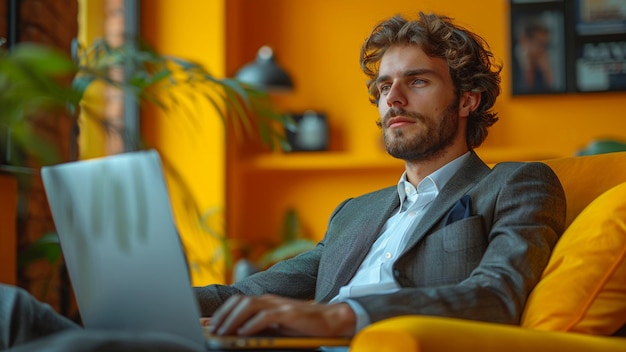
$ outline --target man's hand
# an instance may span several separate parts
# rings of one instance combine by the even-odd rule
[[[354,334],[356,322],[356,316],[347,303],[325,304],[318,304],[271,295],[265,295],[256,297],[236,295],[228,299],[215,313],[209,321],[209,332],[220,335],[251,335],[270,330],[283,335],[292,336],[348,337]]]

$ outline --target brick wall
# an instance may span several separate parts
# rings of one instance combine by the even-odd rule
[[[36,42],[56,48],[69,54],[71,41],[77,36],[78,26],[77,21],[78,5],[76,0],[20,0],[18,11],[19,17],[17,38],[19,42]],[[17,228],[17,245],[18,255],[33,242],[46,233],[55,231],[42,183],[38,174],[32,175],[19,175],[19,194]],[[61,278],[63,270],[57,270],[45,262],[38,262],[18,270],[18,285],[25,288],[38,298],[49,303],[58,310],[64,313],[68,311],[72,301],[68,281]],[[72,121],[67,115],[46,113],[35,117],[35,127],[40,137],[57,146],[63,160],[70,160]],[[38,162],[32,159],[27,162],[36,170],[39,166]]]

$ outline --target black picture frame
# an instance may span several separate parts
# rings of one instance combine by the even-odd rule
[[[513,95],[554,94],[619,91],[626,91],[626,0],[609,0],[601,2],[590,0],[556,0],[548,1],[526,0],[510,0],[510,17],[511,89]]]
[[[581,92],[626,91],[626,0],[610,0],[601,2],[586,0],[577,0],[574,7],[575,42],[574,40],[575,62],[576,91]]]
[[[566,66],[562,63],[566,61],[565,34],[565,13],[562,1],[541,2],[516,0],[512,5],[511,18],[511,54],[512,90],[514,95],[533,94],[562,93],[567,91],[567,81]]]

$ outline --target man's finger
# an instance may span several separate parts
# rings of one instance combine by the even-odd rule
[[[253,335],[261,332],[266,330],[279,331],[282,321],[281,313],[281,309],[268,309],[260,311],[255,314],[248,319],[236,332],[240,335]]]
[[[200,321],[201,326],[205,326],[205,327],[210,325],[211,318],[207,317],[202,317],[201,316]]]
[[[239,334],[239,330],[246,322],[268,306],[266,300],[256,297],[240,296],[233,305],[229,305],[227,313],[224,317],[220,316],[220,320],[217,324],[215,333],[219,335],[230,335]]]
[[[219,329],[223,326],[225,320],[231,315],[233,310],[239,303],[243,296],[239,295],[234,295],[224,302],[215,312],[211,319],[209,327],[209,331],[212,333],[217,334]]]

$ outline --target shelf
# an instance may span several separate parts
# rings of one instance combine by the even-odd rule
[[[373,153],[369,156],[357,155],[346,152],[336,152],[328,151],[326,152],[307,152],[275,153],[258,156],[242,160],[241,166],[247,171],[257,171],[261,170],[272,171],[294,171],[298,170],[309,171],[317,170],[322,171],[357,170],[402,170],[404,167],[404,162],[383,153]]]
[[[502,147],[484,147],[476,149],[476,152],[486,164],[493,164],[506,161],[538,161],[561,157],[555,153],[542,149]]]
[[[244,171],[250,172],[269,171],[308,171],[377,170],[403,170],[405,163],[382,152],[378,153],[372,153],[368,156],[346,152],[327,151],[325,152],[314,152],[270,153],[242,159],[240,165]],[[558,156],[543,150],[532,150],[525,148],[480,148],[475,151],[488,165],[504,161],[530,161],[550,159]]]

